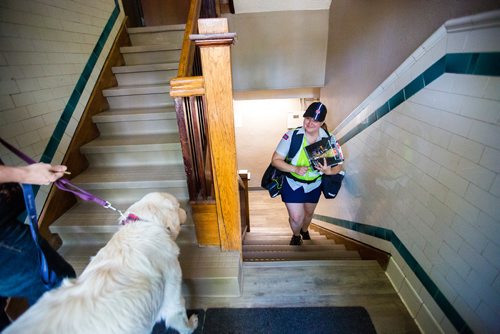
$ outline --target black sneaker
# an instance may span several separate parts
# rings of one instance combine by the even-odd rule
[[[300,233],[302,237],[303,240],[311,240],[310,236],[308,231],[305,231],[305,232],[301,230]]]
[[[290,242],[290,245],[301,245],[302,243],[302,239],[300,235],[298,236],[293,235]]]

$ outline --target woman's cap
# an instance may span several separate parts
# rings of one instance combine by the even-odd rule
[[[309,105],[309,106],[303,115],[303,117],[310,117],[316,121],[321,122],[325,120],[327,112],[327,108],[326,107],[323,103],[319,102],[313,102],[313,103]]]

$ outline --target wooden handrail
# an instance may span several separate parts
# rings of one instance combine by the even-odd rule
[[[190,40],[189,36],[197,31],[197,23],[200,13],[201,6],[202,0],[191,0],[189,12],[184,35],[179,65],[178,70],[178,76],[179,78],[191,76],[192,74],[192,61],[194,57],[195,48],[194,43]]]

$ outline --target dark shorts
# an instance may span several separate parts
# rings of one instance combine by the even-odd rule
[[[282,201],[286,203],[318,203],[319,199],[321,195],[321,187],[319,186],[315,189],[310,192],[306,193],[304,192],[304,188],[300,187],[295,191],[291,188],[286,178],[283,183],[281,194]]]

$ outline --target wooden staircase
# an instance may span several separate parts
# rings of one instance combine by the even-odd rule
[[[328,266],[337,261],[342,261],[346,262],[364,260],[375,260],[383,271],[386,267],[388,262],[388,255],[383,252],[333,233],[315,224],[313,220],[309,229],[311,240],[304,240],[302,245],[298,246],[289,245],[292,234],[288,221],[288,214],[284,203],[278,198],[270,198],[267,191],[249,191],[250,211],[251,223],[249,232],[246,232],[243,242],[243,260],[245,264],[260,262],[285,262],[294,267],[293,262],[313,261],[317,266]]]
[[[289,227],[279,227],[277,228],[256,228],[247,234],[243,243],[243,260],[248,262],[265,261],[290,261],[313,260],[359,260],[361,258],[358,252],[353,250],[346,250],[345,246],[341,244],[337,244],[334,240],[328,239],[323,235],[310,229],[310,235],[312,240],[304,240],[302,245],[298,246],[290,246],[291,231]]]
[[[169,82],[177,73],[178,63],[184,32],[184,25],[154,27],[129,28],[128,32],[132,45],[119,48],[126,65],[112,68],[119,85],[102,91],[109,104],[109,109],[91,118],[101,133],[99,137],[80,148],[91,166],[72,180],[75,184],[108,201],[122,211],[149,192],[164,191],[176,196],[188,213],[188,223],[184,225],[177,241],[181,249],[180,261],[184,276],[184,295],[214,296],[225,295],[230,296],[239,295],[241,262],[239,252],[221,252],[219,248],[199,248],[197,242],[189,204],[189,199],[173,100],[169,93]],[[118,214],[92,203],[80,201],[50,226],[51,232],[59,234],[64,244],[58,251],[74,266],[77,273],[81,273],[93,255],[105,244],[118,229]]]

